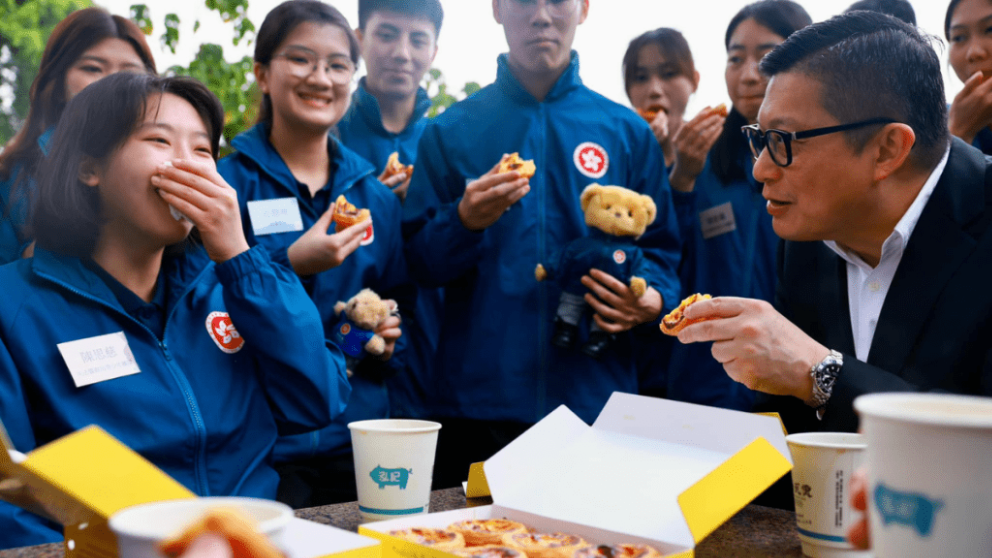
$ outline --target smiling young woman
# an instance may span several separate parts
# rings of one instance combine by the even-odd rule
[[[400,308],[413,308],[414,292],[408,283],[400,233],[401,208],[397,197],[375,178],[376,169],[329,133],[347,112],[360,46],[346,19],[335,8],[315,0],[298,0],[281,3],[267,15],[256,36],[255,73],[263,98],[258,124],[233,140],[234,153],[219,163],[219,171],[238,192],[244,215],[244,231],[251,244],[261,244],[276,260],[299,275],[319,310],[326,338],[332,338],[341,321],[334,310],[335,302],[347,300],[366,287],[386,298],[398,299]],[[382,357],[365,359],[353,372],[353,392],[346,414],[325,430],[281,438],[275,449],[275,461],[282,477],[278,499],[298,508],[356,499],[348,422],[387,417],[388,399],[384,379],[405,369],[399,316],[392,316],[375,331],[388,342]],[[337,232],[329,229],[338,197],[344,195],[349,203],[371,212],[371,219]]]

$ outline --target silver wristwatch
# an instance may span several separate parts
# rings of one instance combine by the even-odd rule
[[[819,411],[824,407],[831,396],[835,382],[840,373],[843,366],[843,355],[835,350],[831,350],[829,354],[820,362],[811,367],[810,372],[813,382],[813,390],[812,399],[808,404]]]

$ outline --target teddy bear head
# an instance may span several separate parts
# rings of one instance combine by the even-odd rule
[[[593,184],[584,188],[580,199],[581,207],[585,214],[585,221],[588,226],[593,227],[613,236],[624,236],[639,237],[656,218],[656,206],[652,198],[619,186],[604,186]]]
[[[374,330],[380,323],[388,318],[391,312],[389,305],[370,289],[365,288],[354,296],[341,308],[336,308],[337,314],[343,309],[347,317],[359,327],[368,330]]]

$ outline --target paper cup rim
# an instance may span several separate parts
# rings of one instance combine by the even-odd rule
[[[863,417],[881,418],[900,422],[925,425],[970,428],[992,428],[992,398],[966,395],[923,393],[880,393],[860,396],[854,400],[854,409]],[[959,410],[961,414],[929,412],[927,406],[935,403],[950,406]],[[984,410],[987,414],[977,414]],[[965,414],[970,411],[976,414]]]
[[[791,434],[785,437],[787,444],[805,447],[852,450],[867,449],[867,440],[864,435],[856,433],[840,432],[807,432],[805,433]],[[830,438],[849,439],[849,441],[831,441]]]
[[[356,421],[348,424],[349,430],[365,432],[388,433],[413,434],[436,432],[441,429],[442,425],[436,422],[416,419],[375,419],[371,420]],[[401,422],[403,426],[396,424]]]
[[[258,522],[258,532],[268,535],[286,526],[294,515],[292,508],[280,502],[258,498],[231,496],[233,497],[213,497],[187,498],[150,502],[121,509],[109,518],[108,525],[114,534],[136,540],[159,542],[180,534],[170,533],[163,534],[152,526],[147,528],[137,527],[130,523],[132,515],[146,513],[149,509],[174,507],[179,508],[192,504],[194,509],[187,522],[191,525],[211,508],[237,508],[240,504],[268,510],[276,513],[274,517]]]

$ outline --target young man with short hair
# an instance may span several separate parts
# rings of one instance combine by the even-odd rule
[[[400,162],[405,165],[416,165],[418,144],[427,122],[426,114],[431,105],[428,94],[420,85],[437,52],[437,40],[443,21],[443,10],[438,0],[360,0],[358,36],[367,73],[359,82],[348,111],[336,127],[342,143],[372,163],[380,174],[380,178],[401,200],[405,199],[411,177],[404,174],[387,177],[383,175],[387,161],[392,153],[398,153]],[[407,338],[406,370],[386,380],[389,391],[391,416],[409,418],[424,418],[425,379],[431,372],[438,340],[441,293],[439,289],[418,289],[416,308],[402,308],[404,333]]]
[[[788,431],[857,431],[859,421],[851,403],[861,394],[888,391],[933,391],[992,396],[992,290],[986,288],[992,272],[992,165],[978,150],[949,135],[940,61],[928,37],[910,25],[882,14],[858,10],[800,30],[762,59],[761,70],[771,77],[756,127],[745,127],[757,159],[752,173],[761,182],[776,233],[786,240],[780,249],[776,307],[750,299],[719,298],[694,304],[685,312],[688,319],[717,318],[687,327],[678,335],[681,342],[713,342],[712,353],[732,378],[769,395],[764,406],[781,412]]]
[[[420,143],[418,163],[404,211],[406,247],[412,273],[424,284],[446,288],[442,332],[431,395],[431,410],[442,422],[434,486],[452,486],[466,478],[470,462],[484,460],[562,403],[591,423],[614,391],[638,392],[630,329],[643,324],[656,324],[663,311],[679,304],[676,267],[681,247],[661,150],[648,126],[636,113],[586,88],[580,79],[578,56],[571,48],[577,28],[588,17],[590,0],[492,0],[494,18],[503,26],[510,52],[499,57],[496,81],[431,121]],[[646,292],[641,298],[609,273],[593,269],[582,279],[599,331],[584,326],[574,347],[561,348],[553,342],[560,291],[554,282],[537,282],[534,267],[570,241],[589,233],[579,201],[582,190],[592,183],[623,186],[655,198],[658,218],[637,242],[652,267]],[[536,174],[528,180],[516,172],[496,173],[502,155],[515,152],[536,164]]]

